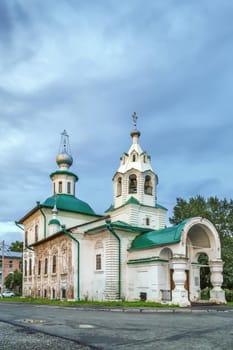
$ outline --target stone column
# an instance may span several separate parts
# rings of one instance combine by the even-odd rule
[[[222,275],[224,262],[223,261],[219,259],[220,260],[214,260],[209,262],[209,264],[211,275],[210,279],[213,287],[210,292],[210,301],[220,304],[224,304],[226,303],[225,294],[224,290],[221,288],[223,280],[223,273]]]
[[[173,278],[173,279],[175,286],[174,290],[172,290],[172,302],[173,304],[177,304],[182,307],[185,307],[190,305],[190,301],[188,299],[188,292],[185,288],[186,277],[187,263],[188,259],[186,257],[182,256],[174,256],[172,260],[171,260],[173,271],[174,269]]]

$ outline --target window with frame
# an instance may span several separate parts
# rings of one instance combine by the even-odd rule
[[[46,274],[47,276],[48,272],[48,258],[45,258],[44,272],[44,274]]]
[[[101,270],[102,268],[101,254],[96,254],[96,270]]]
[[[149,226],[150,224],[150,218],[148,217],[146,217],[146,225]]]
[[[9,260],[9,268],[13,268],[13,261],[11,260]]]
[[[38,226],[36,223],[35,228],[35,242],[39,241],[38,240]]]
[[[129,193],[137,193],[137,178],[135,174],[133,174],[129,176]]]
[[[56,273],[56,264],[57,262],[56,255],[53,255],[52,260],[52,273]]]
[[[25,234],[25,245],[27,248],[28,244],[28,231],[26,231]]]
[[[71,183],[69,182],[67,182],[67,193],[70,194],[71,192]]]
[[[2,268],[2,260],[0,260],[0,268]]]
[[[62,193],[62,181],[59,181],[58,185],[58,189],[59,193]]]
[[[122,192],[122,179],[120,176],[117,180],[117,196],[121,196]]]
[[[24,260],[24,275],[27,276],[27,260]]]
[[[39,260],[38,263],[38,275],[41,275],[41,260]]]
[[[146,175],[144,185],[144,192],[145,194],[152,195],[152,191],[153,189],[151,177],[148,175]]]
[[[29,262],[29,276],[33,275],[32,274],[32,260],[30,257]]]

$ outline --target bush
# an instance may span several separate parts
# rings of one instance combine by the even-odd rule
[[[225,292],[226,301],[229,302],[233,302],[233,290],[226,289]]]

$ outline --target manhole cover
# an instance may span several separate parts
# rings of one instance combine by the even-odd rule
[[[48,322],[46,320],[34,319],[24,319],[23,322],[27,323],[31,323],[35,324],[39,323],[43,323]]]
[[[90,328],[95,328],[95,326],[87,324],[81,324],[80,323],[79,328],[87,328],[85,329]]]

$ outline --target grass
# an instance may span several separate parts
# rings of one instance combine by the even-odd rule
[[[52,305],[73,306],[78,306],[87,305],[98,306],[119,307],[152,307],[171,308],[178,307],[178,305],[170,305],[153,302],[139,301],[134,301],[130,302],[124,301],[111,301],[107,302],[91,301],[74,301],[47,299],[28,298],[16,297],[7,297],[3,298],[0,298],[0,302],[14,302],[39,304]]]

